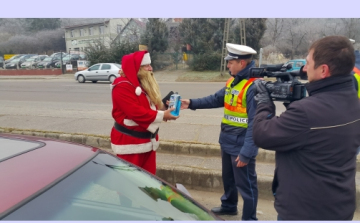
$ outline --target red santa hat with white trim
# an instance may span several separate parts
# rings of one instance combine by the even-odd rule
[[[149,54],[148,51],[136,51],[136,52],[123,56],[122,61],[122,69],[126,77],[126,78],[136,89],[135,91],[138,96],[140,95],[142,90],[141,89],[137,74],[140,68],[140,66],[145,65],[151,64],[151,59]]]

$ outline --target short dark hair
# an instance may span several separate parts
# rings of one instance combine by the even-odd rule
[[[313,50],[313,59],[315,64],[314,67],[315,69],[321,65],[324,64],[328,65],[331,76],[342,75],[350,75],[351,71],[355,65],[355,58],[354,49],[353,45],[347,37],[343,36],[328,36],[314,42],[310,47],[309,51]]]
[[[237,62],[238,63],[242,60],[246,61],[246,65],[249,65],[250,64],[252,60],[252,55],[250,58],[244,59],[235,59]]]

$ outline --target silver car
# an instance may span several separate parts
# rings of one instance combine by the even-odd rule
[[[27,59],[21,64],[21,68],[35,68],[37,63],[41,61],[45,58],[49,56],[45,55],[37,55],[32,57],[31,57]]]
[[[80,83],[84,83],[86,81],[91,81],[95,83],[98,81],[109,81],[112,83],[116,78],[120,76],[119,74],[118,74],[121,69],[121,65],[116,63],[99,63],[93,65],[87,69],[80,71],[76,72],[74,76],[76,80]]]

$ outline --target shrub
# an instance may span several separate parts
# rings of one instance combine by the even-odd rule
[[[221,60],[221,53],[219,52],[211,52],[213,53],[209,53],[197,54],[193,55],[193,59],[190,64],[189,63],[191,69],[195,71],[214,70],[220,70]]]

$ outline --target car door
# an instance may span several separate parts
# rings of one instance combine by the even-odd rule
[[[102,65],[99,71],[101,77],[102,78],[100,79],[105,81],[109,79],[110,72],[111,66],[110,64],[102,64]]]
[[[88,68],[87,72],[84,72],[85,78],[87,80],[100,80],[99,77],[100,79],[99,69],[101,65],[102,64],[96,64],[94,65],[89,68]]]

